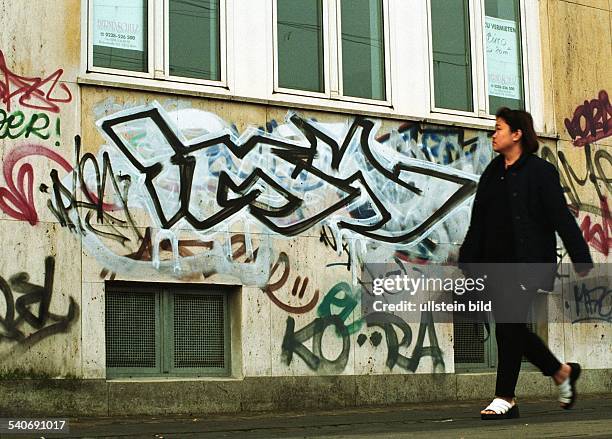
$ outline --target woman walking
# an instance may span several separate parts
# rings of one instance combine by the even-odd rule
[[[556,264],[556,242],[555,231],[559,234],[578,274],[584,277],[593,266],[588,247],[566,204],[556,167],[535,155],[538,145],[531,115],[525,111],[502,108],[497,112],[492,145],[498,156],[492,160],[481,176],[474,202],[469,229],[459,254],[459,266],[469,272],[470,264],[492,263],[501,269],[486,282],[494,287],[493,312],[496,322],[496,338],[498,349],[498,360],[495,399],[481,413],[481,419],[503,419],[519,417],[519,413],[515,398],[515,389],[523,355],[547,376],[551,376],[559,388],[559,400],[563,408],[570,409],[576,401],[576,381],[580,374],[580,365],[576,363],[561,364],[539,337],[527,328],[525,319],[536,289],[532,282],[527,288],[518,279],[525,274],[517,268],[517,264]],[[537,285],[544,289],[551,289],[554,281],[554,270],[539,278],[543,282]]]

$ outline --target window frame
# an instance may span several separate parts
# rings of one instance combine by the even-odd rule
[[[335,21],[337,39],[336,44],[338,94],[335,98],[341,100],[359,103],[372,104],[391,106],[391,83],[390,79],[391,61],[390,63],[391,55],[389,46],[390,42],[389,26],[390,27],[388,0],[381,0],[382,6],[382,16],[384,55],[384,62],[383,62],[385,77],[384,90],[385,88],[385,100],[378,100],[344,95],[343,90],[342,41],[342,29],[341,4],[342,0],[336,0],[336,23]]]
[[[453,360],[457,373],[481,372],[485,370],[495,368],[497,365],[497,354],[495,342],[495,325],[491,324],[489,328],[490,332],[486,340],[475,340],[474,343],[482,343],[483,351],[483,358],[481,362],[469,361],[459,361],[457,358],[457,353],[458,349],[455,343],[456,339],[458,338],[455,332],[453,334],[453,346],[454,356]],[[462,331],[463,327],[457,326],[457,312],[453,312],[453,331]],[[482,322],[472,322],[473,325],[477,325],[483,329],[483,335],[488,333],[487,332]]]
[[[77,80],[78,84],[147,92],[153,92],[275,106],[386,118],[403,118],[441,124],[450,124],[487,130],[493,128],[494,118],[486,113],[485,98],[477,105],[484,111],[467,113],[433,107],[433,93],[431,39],[430,2],[418,0],[384,0],[387,15],[383,24],[385,32],[385,69],[388,94],[386,102],[348,97],[344,100],[338,93],[332,94],[338,83],[329,83],[329,94],[312,94],[298,90],[275,90],[275,80],[277,76],[276,11],[275,0],[254,0],[238,3],[234,0],[225,0],[225,19],[221,24],[225,30],[220,36],[226,50],[222,54],[221,68],[225,68],[225,83],[197,83],[191,78],[170,79],[163,76],[164,65],[154,66],[148,74],[113,69],[91,68],[91,19],[90,0],[81,0],[81,17],[80,66]],[[539,0],[520,0],[521,9],[523,78],[525,107],[533,115],[536,129],[545,136],[555,135],[553,120],[544,113],[544,107],[552,102],[552,96],[545,83],[549,61],[542,53],[546,42],[541,40],[546,24],[540,15]],[[475,72],[484,82],[484,67],[472,60]],[[331,81],[338,78],[338,70],[328,64],[327,70]],[[333,40],[324,35],[323,44],[332,44]],[[164,61],[164,50],[158,50],[157,57]],[[472,40],[482,48],[482,41]],[[257,66],[256,71],[250,71],[252,64]],[[250,28],[248,35],[240,30]],[[148,32],[154,32],[150,24]],[[148,62],[155,60],[152,54]],[[152,73],[157,68],[157,77]]]
[[[105,374],[107,379],[172,378],[186,378],[231,377],[233,368],[232,349],[232,326],[231,315],[233,311],[230,296],[233,290],[230,285],[207,284],[145,283],[134,281],[105,281],[105,297],[108,293],[117,294],[143,293],[155,296],[155,352],[157,367],[109,367],[105,364]],[[223,297],[224,354],[225,368],[202,367],[191,367],[177,368],[174,364],[174,337],[175,295],[211,295]],[[104,334],[107,330],[107,320],[105,314],[104,321]]]
[[[496,115],[490,114],[488,88],[487,65],[484,35],[485,19],[484,0],[468,0],[468,11],[470,40],[472,80],[472,97],[473,111],[455,110],[436,106],[435,99],[435,87],[433,67],[433,42],[431,0],[427,0],[427,33],[430,97],[430,113],[438,115],[448,115],[482,119],[494,120]],[[526,0],[518,0],[519,6],[519,23],[521,35],[521,69],[524,106],[528,112],[531,108],[531,93],[529,77],[529,53],[527,23],[526,17],[527,13]]]
[[[123,283],[112,284],[111,288],[106,281],[104,306],[106,310],[107,297],[108,293],[117,294],[124,294],[137,293],[151,295],[155,297],[155,351],[156,367],[137,367],[133,366],[111,367],[107,366],[107,345],[106,341],[107,321],[107,312],[104,313],[104,326],[105,342],[104,349],[105,375],[107,379],[131,377],[144,378],[162,376],[163,365],[164,361],[163,354],[163,337],[161,331],[161,318],[160,320],[162,293],[161,288],[149,285],[136,284],[128,285]]]
[[[329,13],[328,0],[320,0],[322,4],[322,20],[323,60],[324,92],[316,92],[304,90],[285,88],[279,86],[279,64],[278,41],[278,28],[277,24],[278,14],[278,7],[277,9],[278,0],[273,0],[272,9],[273,51],[273,92],[289,95],[294,95],[310,97],[331,99],[330,86],[330,77],[328,70],[330,66],[329,58],[331,39],[329,35],[329,28],[325,25],[329,20]]]
[[[195,84],[217,86],[221,85],[225,86],[227,83],[227,11],[226,0],[219,0],[219,56],[220,78],[217,82],[216,80],[202,79],[170,75],[169,62],[170,58],[169,53],[169,39],[170,41],[169,30],[170,23],[169,14],[169,0],[165,0],[157,3],[163,3],[163,20],[164,24],[163,39],[164,51],[163,55],[164,61],[164,74],[163,78],[171,81]]]
[[[227,20],[228,12],[227,0],[219,0],[220,16],[219,24],[220,68],[220,81],[170,75],[169,66],[169,0],[143,0],[147,6],[147,60],[148,72],[140,72],[128,70],[94,66],[93,61],[93,46],[94,0],[85,0],[87,5],[87,60],[86,73],[99,73],[117,76],[124,76],[173,82],[228,88],[228,27]]]
[[[454,359],[455,369],[456,373],[478,373],[497,368],[498,364],[498,350],[496,340],[496,323],[490,322],[488,338],[482,341],[484,354],[482,362],[460,362]],[[538,370],[523,354],[521,361],[521,370],[526,371],[536,371]],[[535,321],[527,323],[529,329],[538,336],[545,338],[537,327],[537,323]],[[474,324],[483,325],[483,322],[474,322]],[[455,350],[454,345],[452,350]]]
[[[426,4],[427,24],[427,41],[428,67],[430,91],[429,96],[430,112],[433,113],[472,117],[476,116],[478,112],[478,87],[479,77],[481,73],[476,65],[478,63],[474,56],[478,51],[477,43],[478,39],[475,35],[475,20],[472,20],[472,12],[474,9],[474,0],[467,0],[468,4],[468,10],[470,41],[470,56],[471,68],[472,90],[472,103],[474,111],[469,111],[450,109],[440,107],[436,107],[435,98],[435,87],[433,61],[433,29],[432,25],[431,0],[427,0]]]
[[[94,54],[93,46],[94,0],[87,0],[87,71],[112,74],[119,74],[127,76],[132,76],[142,78],[154,78],[154,59],[152,55],[152,43],[154,35],[154,16],[155,12],[152,6],[153,0],[142,0],[147,6],[147,43],[146,47],[147,63],[148,72],[142,72],[104,67],[94,66],[93,60]]]
[[[163,322],[162,345],[164,349],[161,353],[162,359],[164,363],[162,370],[162,376],[185,377],[227,377],[231,375],[232,360],[231,355],[231,339],[232,341],[229,302],[229,298],[230,290],[225,287],[220,287],[214,288],[210,285],[206,287],[196,287],[184,285],[179,287],[171,286],[167,286],[162,289],[162,294],[161,298],[165,301],[160,311],[160,318]],[[175,299],[177,295],[189,295],[196,296],[201,295],[218,296],[222,298],[223,302],[223,314],[224,356],[225,368],[198,367],[182,367],[180,368],[175,366],[175,333],[174,329],[175,307]],[[166,311],[166,315],[162,315],[162,311]]]
[[[272,28],[273,80],[272,95],[276,98],[283,95],[318,98],[329,100],[338,100],[343,102],[388,107],[392,107],[392,91],[391,65],[389,0],[381,0],[383,9],[382,14],[383,24],[385,84],[385,100],[381,100],[348,96],[343,95],[342,64],[341,4],[341,0],[321,0],[322,5],[323,57],[323,71],[325,92],[321,93],[304,90],[284,88],[279,86],[279,73],[277,9],[278,0],[272,0]]]

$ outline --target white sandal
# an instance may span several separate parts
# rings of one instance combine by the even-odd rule
[[[568,377],[564,382],[558,385],[559,393],[559,399],[558,397],[559,402],[563,403],[564,404],[568,404],[571,402],[572,396],[573,394],[571,389],[570,378]]]
[[[559,392],[559,396],[558,401],[565,405],[561,406],[565,409],[571,409],[575,403],[577,398],[576,382],[579,377],[581,372],[581,368],[579,364],[575,363],[567,363],[571,368],[570,374],[566,380],[562,383],[558,385]]]
[[[498,419],[510,419],[519,417],[519,412],[518,405],[510,403],[504,399],[498,398],[494,398],[492,402],[483,410],[496,412],[492,414],[485,414],[481,413],[481,419],[485,420]]]

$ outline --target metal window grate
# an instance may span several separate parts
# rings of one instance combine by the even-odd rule
[[[198,367],[217,368],[225,368],[225,303],[223,295],[197,294],[174,294],[174,368],[194,368]]]
[[[480,322],[474,322],[463,317],[458,313],[454,313],[454,355],[455,363],[485,363],[485,344],[483,341],[485,335],[484,325]]]
[[[105,331],[106,343],[106,359],[107,367],[156,367],[156,295],[151,293],[137,293],[107,292],[106,299],[106,327]]]

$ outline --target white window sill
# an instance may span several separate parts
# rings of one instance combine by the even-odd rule
[[[496,121],[491,118],[482,118],[440,113],[431,113],[423,115],[405,114],[395,111],[392,106],[358,103],[345,100],[326,99],[282,93],[274,93],[267,97],[245,96],[233,95],[228,87],[185,83],[181,82],[124,76],[112,74],[90,72],[79,75],[77,79],[78,84],[163,93],[259,104],[291,107],[296,109],[325,111],[337,113],[351,114],[375,118],[391,118],[430,124],[453,126],[478,130],[493,130]],[[537,132],[538,136],[542,138],[559,139],[557,133],[543,133]]]

